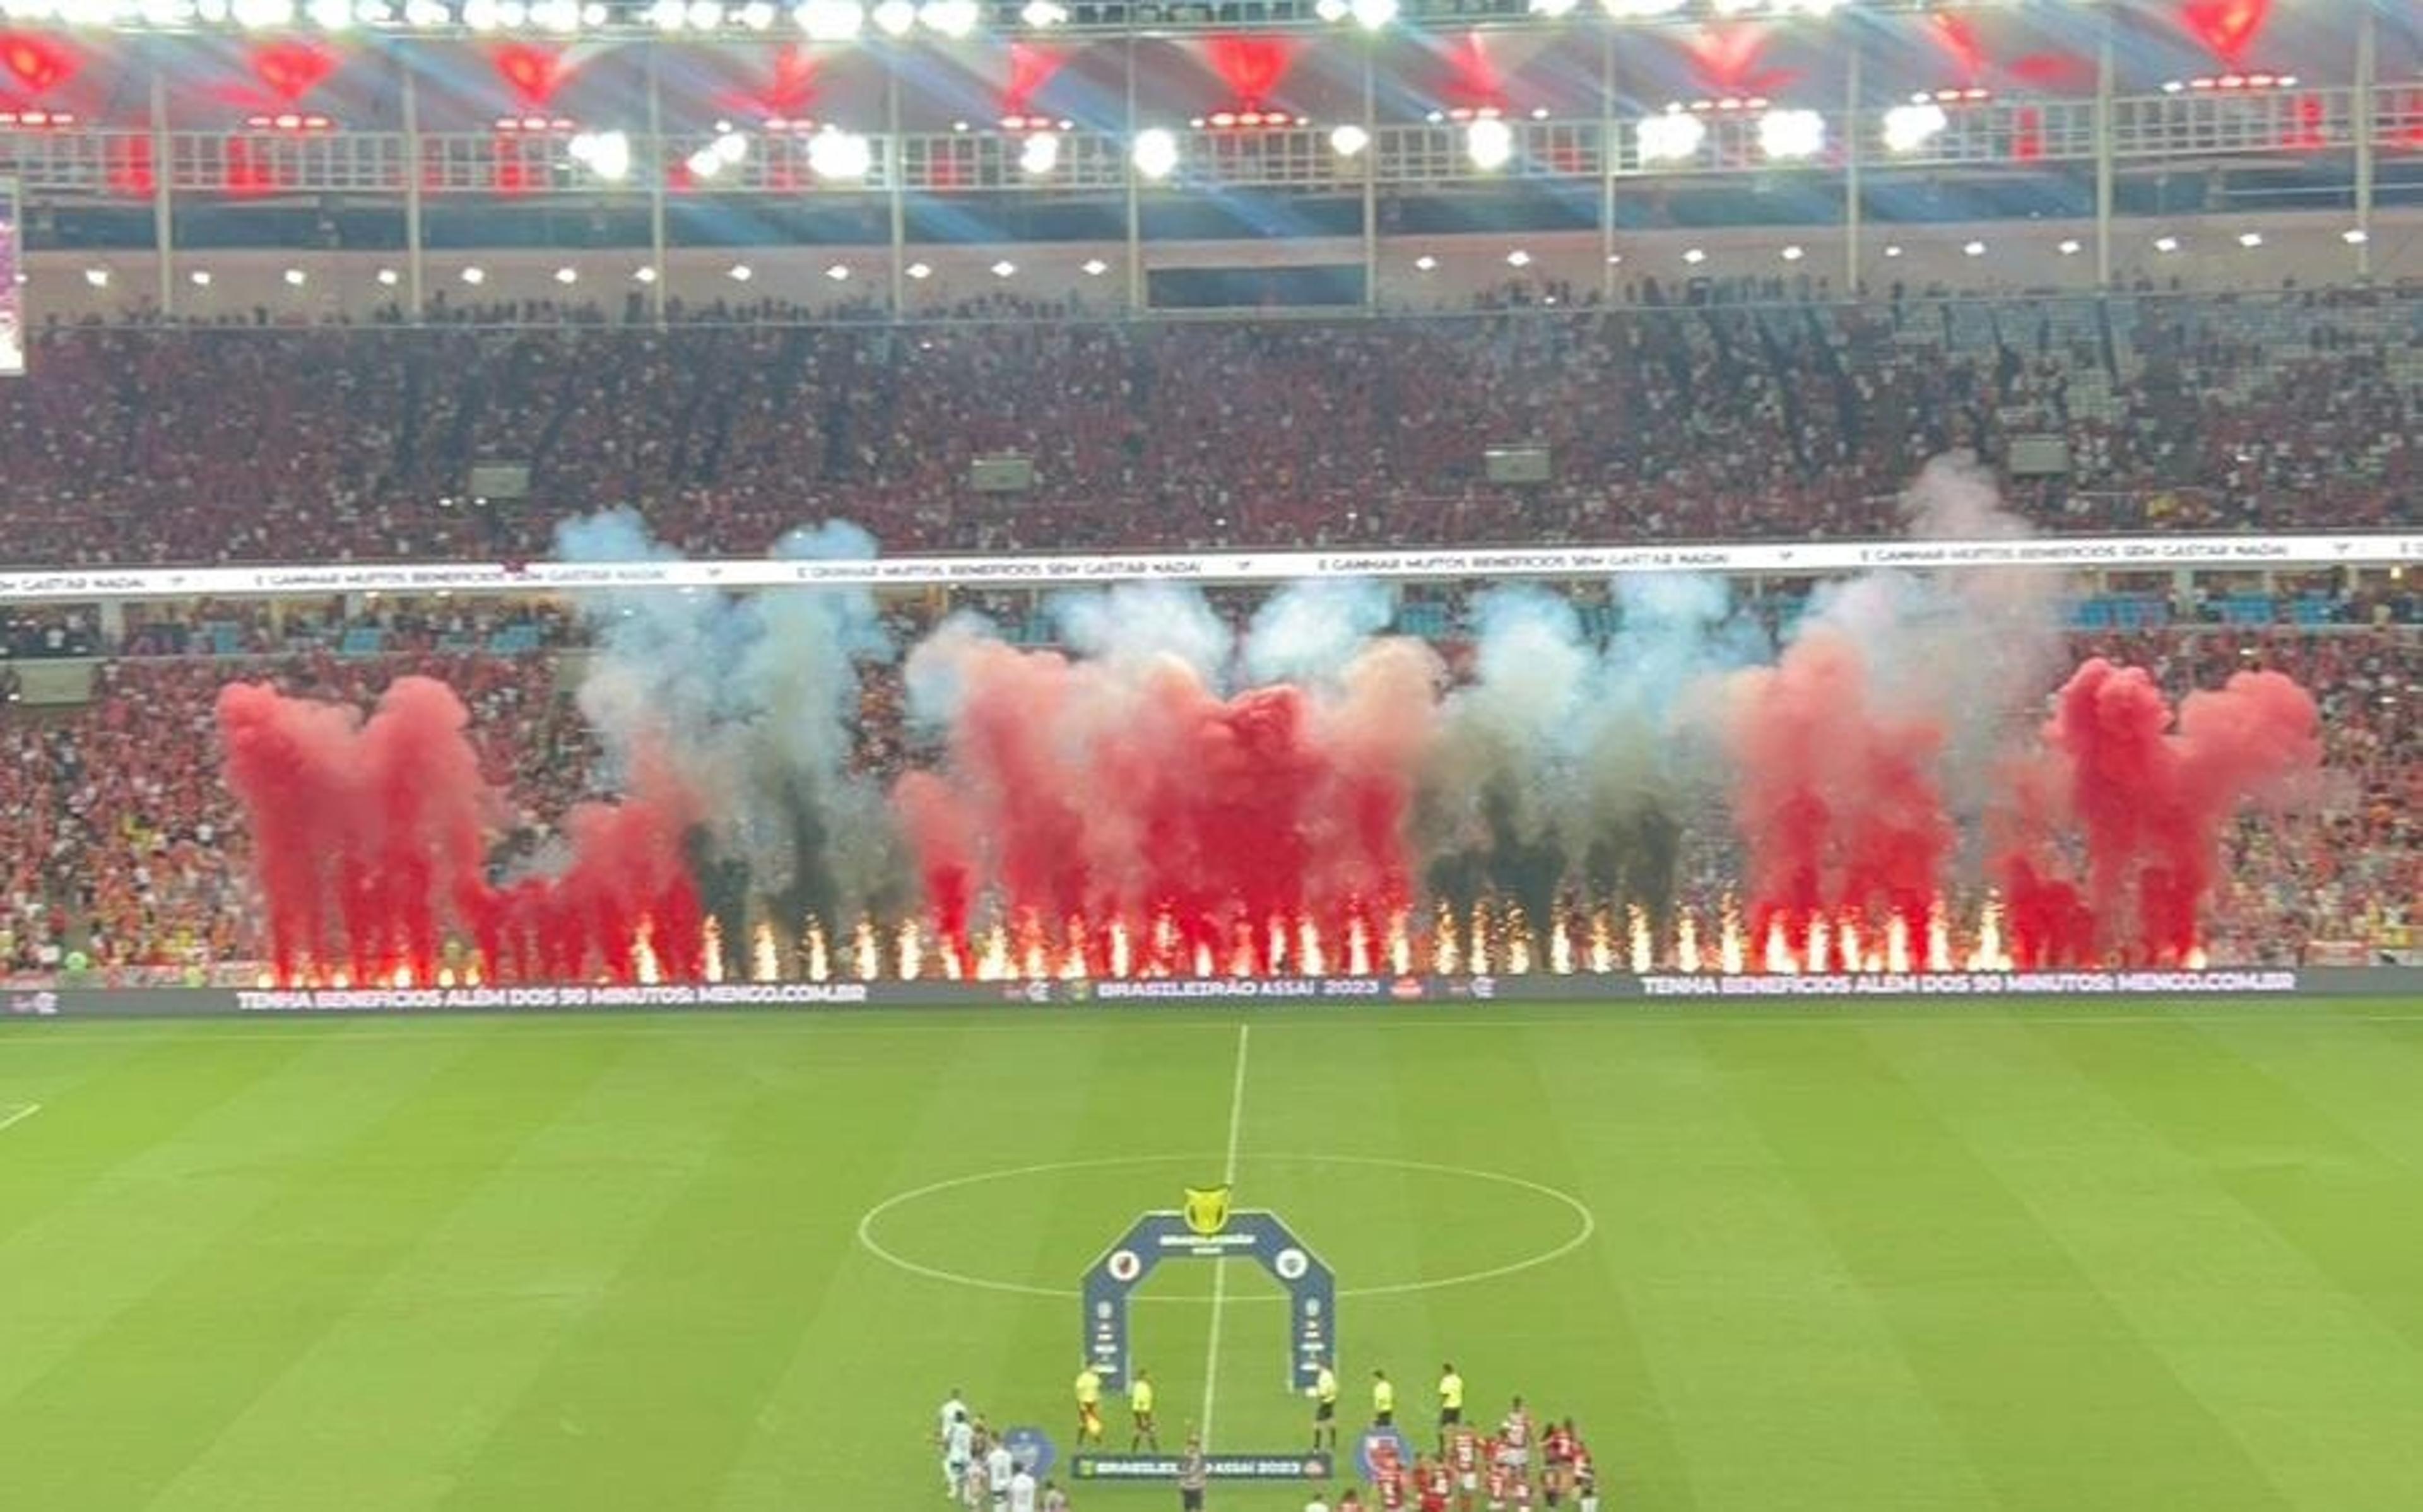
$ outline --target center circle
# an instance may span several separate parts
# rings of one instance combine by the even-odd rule
[[[1291,1186],[1303,1197],[1307,1188],[1342,1175],[1361,1193],[1389,1173],[1421,1183],[1496,1189],[1488,1209],[1470,1217],[1424,1205],[1424,1232],[1546,1228],[1538,1243],[1500,1263],[1477,1263],[1467,1257],[1448,1276],[1339,1286],[1339,1299],[1373,1298],[1437,1290],[1497,1279],[1552,1263],[1579,1248],[1595,1235],[1595,1217],[1586,1204],[1567,1191],[1531,1179],[1494,1171],[1397,1158],[1307,1154],[1251,1156],[1243,1163],[1244,1206],[1276,1208],[1345,1277],[1365,1267],[1354,1252],[1367,1242],[1324,1231],[1319,1212],[1285,1201]],[[1182,1186],[1202,1184],[1208,1161],[1196,1156],[1122,1156],[1049,1162],[962,1174],[898,1192],[871,1206],[858,1221],[857,1240],[870,1254],[897,1268],[925,1278],[998,1293],[1061,1299],[1078,1299],[1078,1287],[1049,1285],[968,1270],[917,1257],[947,1247],[904,1239],[891,1230],[915,1226],[902,1218],[936,1202],[966,1210],[987,1188],[1123,1170],[1168,1168],[1174,1177],[1152,1188],[1174,1201]],[[1104,1213],[1100,1233],[1088,1233],[1070,1267],[1073,1273],[1154,1202]],[[1505,1219],[1508,1203],[1556,1213],[1555,1226]],[[1210,1296],[1158,1295],[1149,1287],[1136,1298],[1137,1302],[1209,1303]],[[1228,1294],[1228,1302],[1280,1301],[1282,1296]],[[985,1233],[983,1222],[969,1222],[955,1231]]]

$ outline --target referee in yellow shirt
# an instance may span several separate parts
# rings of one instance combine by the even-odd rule
[[[1372,1389],[1373,1425],[1374,1428],[1392,1428],[1396,1401],[1395,1387],[1387,1378],[1384,1370],[1374,1369]]]
[[[1137,1452],[1148,1445],[1157,1454],[1159,1448],[1154,1413],[1155,1392],[1147,1371],[1137,1370],[1129,1393],[1132,1425],[1131,1453]]]
[[[1089,1360],[1083,1363],[1073,1384],[1078,1416],[1077,1442],[1081,1446],[1089,1442],[1099,1445],[1103,1441],[1103,1427],[1100,1410],[1101,1378]]]
[[[1465,1382],[1451,1362],[1442,1365],[1442,1374],[1437,1388],[1439,1402],[1438,1425],[1438,1452],[1444,1457],[1449,1432],[1463,1422]]]
[[[1323,1448],[1323,1440],[1327,1440],[1327,1447],[1334,1451],[1337,1446],[1336,1409],[1340,1389],[1331,1362],[1324,1360],[1319,1365],[1312,1394],[1315,1403],[1312,1449],[1316,1454]]]

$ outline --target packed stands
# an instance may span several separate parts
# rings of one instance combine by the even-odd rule
[[[1576,308],[1537,305],[1449,317],[1159,324],[995,317],[912,325],[786,323],[781,308],[716,311],[735,322],[633,327],[581,309],[507,312],[536,326],[59,328],[40,340],[31,379],[0,387],[0,559],[12,565],[526,558],[546,552],[556,520],[610,505],[638,506],[661,536],[696,554],[754,554],[802,520],[853,518],[891,551],[1845,537],[1895,531],[1899,491],[1926,457],[1967,447],[2005,470],[2009,496],[2046,529],[2371,528],[2413,523],[2423,472],[2423,295],[2295,291],[2257,298],[2116,295],[2106,299],[1893,298],[1855,305],[1771,300],[1749,299]],[[1485,480],[1485,448],[1545,442],[1557,480],[1522,489]],[[972,460],[1006,451],[1033,460],[1033,492],[988,495],[970,486]],[[475,498],[470,469],[483,461],[530,465],[528,501]],[[2011,472],[2016,437],[2066,442],[2066,474]]]
[[[272,655],[257,653],[264,626],[247,624],[233,654],[220,654],[207,637],[188,637],[183,654],[132,654],[102,663],[92,701],[66,709],[12,708],[0,717],[0,854],[10,858],[0,956],[8,970],[40,971],[81,951],[106,971],[172,973],[251,957],[257,947],[245,843],[219,771],[211,707],[218,686],[234,678],[270,678],[289,690],[363,705],[393,676],[420,671],[446,678],[466,697],[487,779],[510,790],[518,810],[501,816],[494,864],[507,868],[539,852],[566,806],[591,793],[595,748],[570,698],[560,648],[575,638],[571,622],[547,620],[542,646],[519,654],[422,648],[345,655],[340,649],[356,627],[311,615],[317,639],[293,627]],[[2215,950],[2242,960],[2292,960],[2305,940],[2355,938],[2386,921],[2411,924],[2423,899],[2423,729],[2413,716],[2423,675],[2423,639],[2412,625],[2203,625],[2073,635],[2073,654],[2120,655],[2152,669],[2174,695],[2247,667],[2276,667],[2314,687],[2322,707],[2332,786],[2305,812],[2250,817],[2232,837],[2228,888],[2218,905]],[[914,758],[914,739],[903,727],[896,674],[870,667],[860,706],[855,764],[887,779]],[[420,607],[388,613],[381,627],[401,638],[422,636]],[[1688,883],[1694,903],[1713,902],[1730,869],[1715,862],[1708,876]],[[522,622],[520,609],[498,608],[489,636]],[[924,617],[913,608],[894,613],[895,632],[913,631]],[[1727,838],[1718,832],[1692,848],[1720,858]],[[439,640],[477,634],[469,622],[436,629]]]

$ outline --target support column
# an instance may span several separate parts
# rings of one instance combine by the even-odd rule
[[[663,131],[658,43],[651,42],[646,45],[645,97],[648,139],[647,168],[649,178],[650,264],[654,276],[648,304],[653,323],[660,328],[666,324],[669,277],[667,263],[667,173],[669,162]]]
[[[163,316],[173,315],[175,307],[174,238],[172,196],[174,170],[170,150],[165,71],[156,47],[151,50],[150,105],[150,150],[153,167],[152,203],[156,269],[154,299]]]
[[[1363,179],[1362,202],[1363,260],[1365,278],[1364,306],[1368,312],[1380,309],[1380,276],[1377,179],[1379,173],[1381,150],[1376,123],[1376,70],[1373,49],[1367,38],[1362,54],[1362,101],[1361,126],[1367,140],[1360,160]]]
[[[1856,298],[1861,284],[1861,254],[1863,215],[1861,173],[1864,120],[1861,94],[1861,57],[1857,17],[1853,17],[1845,30],[1849,39],[1845,71],[1845,298]]]
[[[2114,283],[2112,250],[2114,173],[2114,70],[2113,28],[2116,24],[2112,8],[2104,8],[2098,44],[2094,118],[2095,152],[2095,244],[2098,289],[2109,291]]]
[[[1621,161],[1621,134],[1616,106],[1617,96],[1615,26],[1601,26],[1600,73],[1601,188],[1599,211],[1600,237],[1600,285],[1603,304],[1613,304],[1618,285],[1615,262],[1617,236],[1616,220],[1617,178]]]
[[[886,71],[886,117],[884,160],[887,178],[889,264],[889,311],[895,321],[907,313],[905,150],[903,146],[900,73],[902,55],[898,48],[886,46],[881,53]]]
[[[418,111],[418,89],[412,49],[399,48],[392,53],[401,74],[399,93],[404,141],[406,269],[405,314],[416,324],[426,317],[426,280],[423,213],[423,184],[425,166]]]
[[[2376,7],[2368,3],[2360,7],[2356,43],[2355,80],[2352,104],[2354,138],[2354,229],[2359,232],[2355,248],[2357,276],[2369,281],[2374,268],[2370,244],[2375,197],[2376,118],[2376,92],[2378,75]]]
[[[1125,39],[1125,109],[1121,153],[1126,189],[1126,283],[1130,316],[1143,314],[1148,300],[1142,244],[1140,177],[1133,158],[1133,147],[1138,129],[1136,104],[1136,38],[1132,31]]]

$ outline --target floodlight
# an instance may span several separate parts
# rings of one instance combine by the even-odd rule
[[[1512,129],[1503,121],[1495,118],[1473,120],[1466,129],[1466,152],[1473,165],[1483,171],[1494,171],[1505,165],[1513,156],[1514,142]]]
[[[827,127],[810,138],[807,150],[811,168],[821,180],[863,180],[873,166],[873,148],[865,136]]]
[[[1930,101],[1892,107],[1884,114],[1882,136],[1888,150],[1898,154],[1917,151],[1947,127],[1948,118],[1940,105]]]
[[[1758,140],[1763,156],[1777,160],[1805,159],[1815,156],[1823,150],[1826,132],[1824,118],[1815,110],[1777,108],[1766,111],[1758,120]]]
[[[1137,172],[1146,179],[1156,181],[1166,178],[1177,166],[1180,155],[1177,139],[1171,132],[1159,128],[1149,128],[1137,134],[1132,147],[1132,160]]]
[[[1689,161],[1699,154],[1706,135],[1706,125],[1698,116],[1678,110],[1644,118],[1637,125],[1636,135],[1639,157],[1643,164]]]

